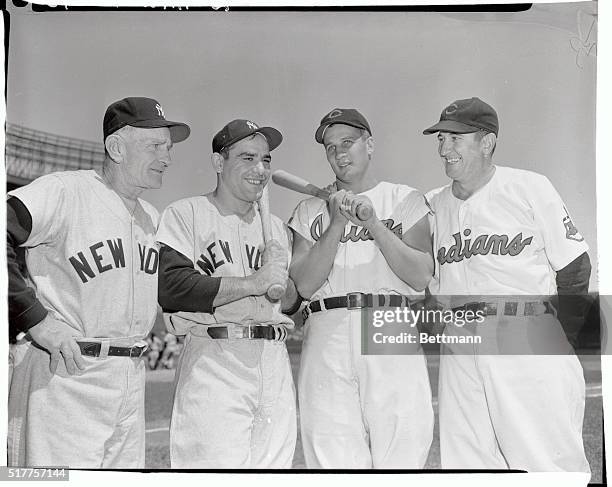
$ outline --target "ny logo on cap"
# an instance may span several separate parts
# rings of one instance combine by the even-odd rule
[[[158,115],[164,118],[165,118],[165,116],[162,108],[160,104],[159,103],[155,105],[156,110],[157,108]]]
[[[342,115],[343,112],[339,109],[336,109],[332,111],[327,115],[327,118],[335,118]]]
[[[259,127],[254,123],[250,121],[246,121],[247,126],[253,130],[257,130]]]
[[[460,108],[454,103],[452,104],[446,108],[445,113],[449,115],[457,111]]]

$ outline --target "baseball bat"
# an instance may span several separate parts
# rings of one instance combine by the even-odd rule
[[[282,170],[275,170],[272,175],[272,180],[277,184],[291,190],[304,194],[309,195],[328,201],[331,194],[329,191],[322,189],[297,176]],[[373,215],[373,208],[368,204],[363,203],[357,206],[356,215],[359,220],[364,221],[368,220]]]
[[[271,217],[269,205],[269,187],[266,183],[261,197],[258,203],[263,233],[264,243],[270,242],[273,238],[271,224]],[[272,285],[268,288],[267,293],[268,297],[273,300],[278,300],[285,294],[285,285],[278,283]]]

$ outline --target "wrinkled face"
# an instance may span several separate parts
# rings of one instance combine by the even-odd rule
[[[372,150],[371,139],[367,134],[362,134],[361,130],[351,126],[340,124],[335,124],[328,127],[325,131],[323,141],[327,158],[338,180],[349,183],[360,180],[366,172],[370,162],[370,155]]]
[[[143,189],[156,189],[161,187],[163,175],[165,171],[171,163],[170,150],[173,146],[170,136],[170,132],[167,127],[153,128],[142,128],[130,127],[129,129],[118,134],[125,143],[125,156],[120,167],[125,183],[133,187]]]
[[[482,135],[477,132],[464,134],[460,134],[447,132],[439,132],[437,137],[438,139],[438,151],[444,165],[447,176],[453,180],[462,181],[468,181],[470,178],[479,176],[485,167],[485,154],[483,150]]]
[[[267,140],[264,135],[258,134],[241,140],[231,146],[228,152],[228,158],[223,160],[223,166],[220,175],[219,183],[237,199],[246,202],[252,202],[259,199],[270,176],[271,157]]]

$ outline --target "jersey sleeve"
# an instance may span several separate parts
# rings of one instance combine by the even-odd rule
[[[310,232],[309,215],[307,201],[309,200],[304,200],[298,204],[289,220],[287,224],[289,228],[307,240],[312,242],[313,240]]]
[[[423,194],[416,190],[411,190],[400,202],[395,212],[397,216],[397,220],[402,222],[403,228],[406,230],[410,228],[425,216],[433,213],[428,203]]]
[[[194,225],[193,227],[194,215],[193,210],[187,202],[178,202],[171,205],[165,209],[161,216],[156,237],[157,241],[177,251],[189,259],[193,261],[194,247]]]
[[[537,175],[538,177],[530,178],[531,186],[527,196],[534,212],[534,218],[541,231],[545,246],[545,250],[549,261],[553,269],[557,271],[565,267],[580,255],[588,250],[587,244],[575,225],[562,199],[550,181],[545,176]]]
[[[27,239],[20,244],[25,247],[33,247],[45,243],[50,243],[55,239],[63,223],[63,217],[69,210],[69,191],[62,179],[55,174],[51,174],[40,177],[27,185],[9,192],[9,197],[14,197],[20,200],[30,213],[32,221],[31,231]]]
[[[28,286],[25,278],[27,270],[23,256],[19,257],[19,245],[28,239],[31,227],[31,218],[25,206],[16,198],[10,198],[7,207],[7,259],[8,281],[9,327],[10,337],[15,338],[19,331],[26,331],[44,319],[47,314],[47,310],[37,298],[34,289]]]

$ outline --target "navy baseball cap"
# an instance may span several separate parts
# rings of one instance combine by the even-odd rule
[[[323,139],[324,133],[327,127],[334,124],[342,124],[352,126],[361,129],[366,129],[371,136],[372,134],[369,124],[363,115],[359,111],[355,109],[335,108],[325,115],[321,120],[320,125],[316,131],[315,136],[315,140],[319,143],[323,143]]]
[[[127,125],[140,128],[150,128],[169,127],[172,142],[177,143],[186,139],[190,134],[190,127],[185,123],[170,121],[166,120],[162,107],[156,100],[150,98],[140,97],[127,97],[111,104],[107,109],[104,117],[103,126],[103,131],[104,141],[110,135],[121,128]]]
[[[497,113],[492,107],[477,97],[473,97],[469,99],[456,100],[444,109],[441,114],[439,122],[431,127],[423,131],[423,134],[432,134],[441,131],[455,133],[471,133],[480,130],[486,130],[498,134],[499,128]]]
[[[230,122],[221,129],[214,137],[212,143],[212,150],[217,153],[237,142],[253,134],[258,133],[262,134],[267,139],[270,152],[278,147],[282,141],[282,135],[278,130],[271,127],[260,127],[252,121],[244,119],[237,119]]]

